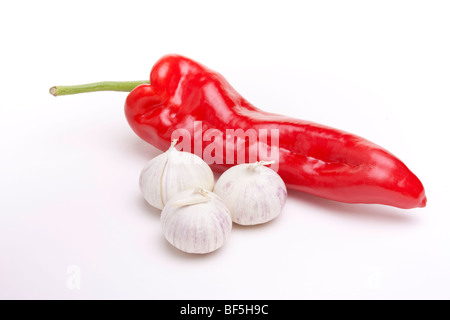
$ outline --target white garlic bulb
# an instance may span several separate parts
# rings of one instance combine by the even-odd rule
[[[264,166],[274,162],[261,161],[251,164],[240,164],[232,167],[223,173],[219,178],[214,188],[214,192],[221,197],[231,212],[233,222],[243,225],[253,225],[267,222],[278,216],[281,212],[286,202],[287,192],[285,184],[279,175],[271,169]]]
[[[199,188],[184,191],[172,197],[163,209],[161,216],[162,229],[165,237],[173,246],[185,252],[191,253],[204,254],[214,251],[222,246],[228,238],[232,228],[232,222],[230,212],[218,195],[207,190]]]
[[[161,210],[173,195],[188,189],[197,187],[212,191],[214,184],[214,176],[208,164],[196,155],[191,153],[178,151],[175,147],[177,140],[175,139],[168,150],[164,153],[152,159],[143,169],[140,176],[139,183],[141,191],[144,197],[149,204]]]

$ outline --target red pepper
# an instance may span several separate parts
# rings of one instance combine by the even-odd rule
[[[165,55],[152,68],[149,84],[143,84],[135,87],[127,97],[125,105],[125,114],[131,127],[139,137],[161,150],[165,150],[169,147],[174,129],[185,129],[194,137],[194,121],[201,121],[203,133],[208,129],[220,130],[226,140],[226,129],[275,129],[279,130],[279,153],[278,174],[282,177],[288,188],[305,192],[329,199],[349,203],[375,203],[404,208],[424,207],[427,201],[422,183],[408,168],[405,164],[385,149],[361,137],[322,125],[263,111],[250,104],[219,74],[192,60],[178,55]],[[222,164],[212,164],[212,168],[221,171],[234,164],[226,164],[226,150],[224,150]],[[200,157],[208,145],[209,141],[203,141]],[[251,143],[244,143],[248,155]],[[191,150],[195,150],[193,141]],[[52,92],[57,95],[55,87]]]

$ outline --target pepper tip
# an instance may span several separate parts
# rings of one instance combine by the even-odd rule
[[[419,207],[424,208],[422,207],[426,207],[427,202],[427,199],[424,195],[424,197],[421,202]]]

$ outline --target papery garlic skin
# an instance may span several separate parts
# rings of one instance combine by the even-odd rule
[[[143,169],[140,176],[139,183],[140,189],[146,201],[151,205],[161,210],[172,196],[182,191],[197,187],[212,191],[214,186],[214,175],[207,163],[196,155],[191,153],[178,151],[175,147],[177,140],[174,140],[170,148],[164,153],[152,159]]]
[[[220,197],[213,193],[204,189],[195,188],[187,190],[179,193],[171,198],[162,210],[161,219],[162,230],[166,239],[174,246],[180,250],[188,253],[203,254],[212,252],[223,246],[228,238],[232,228],[232,222],[230,212]]]
[[[221,197],[231,212],[233,222],[243,225],[254,225],[267,222],[278,216],[281,212],[286,202],[287,196],[286,185],[279,175],[273,170],[264,166],[267,162],[260,162],[253,164],[240,164],[232,167],[223,173],[219,178],[214,188],[214,192]]]

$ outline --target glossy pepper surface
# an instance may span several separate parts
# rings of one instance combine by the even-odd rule
[[[361,137],[323,125],[262,111],[245,100],[221,75],[190,59],[177,55],[166,55],[155,64],[150,75],[150,84],[142,84],[133,89],[127,97],[125,105],[125,113],[130,126],[139,137],[161,150],[165,150],[169,147],[173,132],[177,129],[188,130],[195,139],[194,122],[201,121],[203,132],[210,128],[222,131],[225,140],[227,129],[277,129],[279,133],[279,159],[278,174],[282,177],[288,188],[305,192],[325,198],[347,203],[374,203],[406,208],[424,207],[427,203],[424,188],[420,181],[403,162],[383,148]],[[221,171],[234,164],[227,164],[224,158],[222,164],[212,163],[212,168]],[[202,141],[202,151],[208,146],[208,142]],[[250,143],[242,143],[245,148],[251,148]]]

